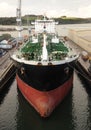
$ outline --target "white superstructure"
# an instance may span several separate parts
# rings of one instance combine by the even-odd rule
[[[42,33],[44,30],[48,33],[55,33],[55,28],[56,22],[53,20],[49,20],[43,19],[45,20],[37,20],[34,22],[35,28],[35,32],[38,33]]]

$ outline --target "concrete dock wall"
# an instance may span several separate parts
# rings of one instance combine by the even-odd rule
[[[74,42],[82,48],[88,52],[91,53],[91,29],[84,30],[80,29],[69,29],[68,32],[68,37]]]

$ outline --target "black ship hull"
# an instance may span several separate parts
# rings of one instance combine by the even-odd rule
[[[72,63],[68,64],[67,62],[66,64],[54,65],[45,66],[39,65],[29,65],[23,64],[20,66],[21,67],[17,69],[17,73],[18,75],[25,83],[34,88],[41,91],[49,91],[54,89],[58,87],[67,81],[73,74],[73,68],[71,67],[72,65]]]

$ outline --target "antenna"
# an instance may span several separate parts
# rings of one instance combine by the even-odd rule
[[[21,15],[21,0],[18,0],[18,8],[16,10],[16,17],[17,25],[16,29],[18,32],[18,37],[19,39],[18,38],[19,41],[23,39],[22,38],[21,31],[23,30],[22,26]]]
[[[31,34],[31,31],[29,19],[29,15],[27,15],[27,23],[29,35]]]

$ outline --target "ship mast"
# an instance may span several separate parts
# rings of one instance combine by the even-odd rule
[[[43,32],[44,30],[43,35],[43,44],[42,53],[42,57],[43,61],[47,61],[48,59],[48,54],[46,46],[46,28],[45,21],[44,23]],[[44,21],[46,20],[44,15]]]
[[[16,10],[16,17],[17,25],[16,29],[18,32],[18,40],[21,41],[22,40],[22,36],[21,33],[23,29],[22,27],[21,14],[21,0],[18,0],[18,8]]]
[[[44,32],[43,37],[43,44],[42,53],[42,57],[43,61],[47,61],[48,59],[48,54],[46,46],[46,34]]]

